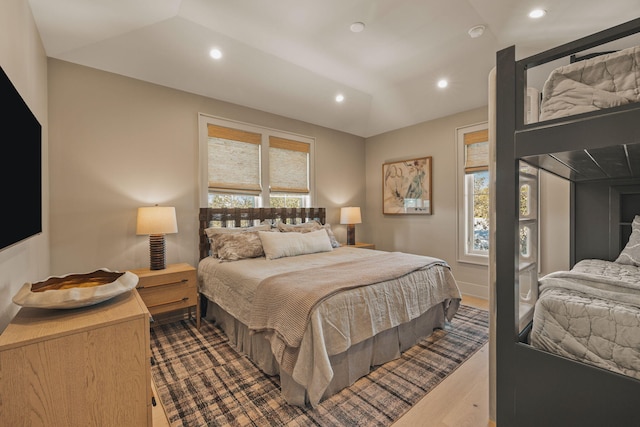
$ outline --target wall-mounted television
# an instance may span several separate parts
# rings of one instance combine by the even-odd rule
[[[42,232],[42,130],[40,124],[8,77],[0,66],[0,139],[3,152],[0,168],[0,189],[2,226],[0,228],[0,250]]]

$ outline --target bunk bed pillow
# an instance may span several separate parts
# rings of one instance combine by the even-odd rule
[[[615,262],[628,265],[640,266],[640,216],[636,215],[632,223],[632,232],[626,245],[618,257]]]

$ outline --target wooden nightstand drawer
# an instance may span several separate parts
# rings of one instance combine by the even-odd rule
[[[187,308],[196,304],[197,292],[195,285],[192,280],[186,279],[179,281],[173,281],[165,283],[159,283],[151,285],[145,284],[138,286],[138,291],[146,305],[152,315],[183,308]]]
[[[191,308],[196,307],[196,324],[199,329],[200,324],[199,301],[198,295],[197,276],[195,268],[186,263],[169,265],[166,269],[160,270],[140,269],[130,270],[140,278],[137,287],[138,292],[151,314],[154,315],[187,308],[191,318]]]

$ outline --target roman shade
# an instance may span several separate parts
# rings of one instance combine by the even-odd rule
[[[208,124],[208,186],[210,191],[223,192],[242,193],[259,195],[262,189],[261,182],[261,172],[260,155],[262,134]]]
[[[309,160],[310,144],[298,141],[273,136],[269,136],[269,168],[270,192],[292,193],[309,194]]]
[[[489,147],[488,142],[488,130],[485,129],[464,134],[465,163],[464,167],[465,173],[471,173],[481,171],[488,171],[489,154],[488,151]]]

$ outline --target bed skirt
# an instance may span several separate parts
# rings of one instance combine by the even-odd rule
[[[352,346],[344,352],[329,357],[334,375],[323,395],[321,401],[353,384],[356,380],[369,373],[372,366],[376,366],[400,357],[401,353],[432,333],[436,329],[444,328],[445,319],[445,309],[449,304],[449,300],[432,307],[422,315],[412,321],[382,332],[373,337]],[[281,391],[284,398],[290,405],[305,406],[309,403],[305,387],[296,382],[285,372],[280,372],[278,364],[271,351],[269,341],[265,339],[262,333],[249,334],[249,328],[215,304],[208,300],[206,318],[219,326],[226,334],[232,347],[237,351],[248,356],[266,375],[280,375]]]

